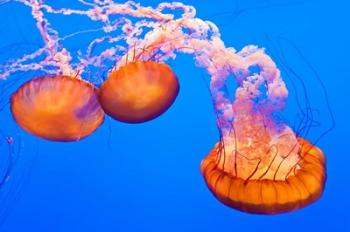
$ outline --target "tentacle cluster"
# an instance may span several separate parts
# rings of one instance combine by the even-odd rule
[[[243,178],[257,178],[265,173],[267,169],[275,172],[265,174],[265,178],[272,178],[281,179],[285,178],[289,170],[296,165],[299,159],[298,152],[300,148],[295,135],[287,125],[277,122],[274,117],[274,112],[283,110],[288,92],[278,69],[272,59],[265,53],[264,49],[249,45],[238,51],[231,47],[226,47],[221,38],[219,30],[214,23],[197,18],[195,8],[179,3],[162,3],[157,8],[145,7],[131,1],[122,4],[109,0],[94,0],[90,1],[78,0],[81,4],[85,5],[84,9],[56,8],[50,6],[39,0],[14,0],[31,8],[31,11],[44,42],[44,46],[33,53],[24,55],[20,59],[8,61],[5,65],[0,66],[0,78],[5,79],[12,74],[19,71],[38,70],[44,71],[48,75],[67,75],[71,76],[79,72],[79,78],[88,78],[91,71],[95,68],[111,70],[122,66],[133,60],[154,60],[162,62],[175,57],[177,53],[183,53],[192,54],[197,65],[206,69],[211,76],[210,87],[217,115],[222,141],[224,145],[223,154],[219,156],[218,162],[225,171]],[[53,28],[48,20],[46,15],[79,15],[103,24],[102,27],[81,31],[68,35],[60,35],[59,30]],[[103,32],[93,38],[85,50],[80,50],[74,57],[72,52],[63,46],[64,41],[83,33],[96,32]],[[234,76],[238,85],[233,102],[229,97],[226,84],[230,75]],[[179,16],[167,12],[173,10],[181,10],[183,15]],[[109,44],[97,53],[94,48],[105,43]]]

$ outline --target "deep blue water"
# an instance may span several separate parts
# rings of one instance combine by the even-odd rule
[[[291,90],[286,110],[284,115],[287,121],[293,121],[297,108],[295,103],[296,95],[303,95],[303,90],[299,87],[292,91],[292,82],[287,78],[292,69],[305,82],[312,106],[315,110],[315,119],[321,124],[309,133],[309,139],[313,140],[332,125],[326,103],[328,98],[336,123],[335,128],[317,143],[327,157],[328,178],[324,194],[319,201],[303,209],[289,213],[271,216],[254,215],[238,212],[219,203],[208,190],[199,171],[199,164],[219,138],[210,95],[207,86],[205,72],[195,66],[191,56],[180,55],[170,64],[179,77],[181,88],[177,101],[164,115],[148,123],[132,125],[118,122],[107,118],[103,126],[88,138],[76,143],[48,142],[35,137],[16,127],[8,111],[8,103],[2,111],[0,121],[0,129],[6,134],[14,136],[15,143],[21,145],[20,156],[7,183],[1,191],[0,231],[47,231],[52,232],[87,231],[199,231],[203,232],[210,231],[350,231],[349,200],[350,180],[349,169],[350,163],[348,134],[350,106],[349,101],[349,21],[350,2],[344,0],[324,1],[233,0],[201,1],[192,0],[183,2],[196,6],[198,17],[214,21],[219,27],[226,45],[239,49],[248,44],[254,44],[265,47],[280,68],[288,86]],[[28,8],[18,3],[0,4],[0,65],[8,58],[17,57],[41,43],[40,37]],[[22,73],[8,79],[6,83],[14,83],[0,94],[1,102],[8,102],[8,95],[26,80],[33,77],[34,73]],[[77,31],[82,24],[90,22],[83,20],[75,26],[68,17],[52,18],[62,30]],[[140,0],[140,4],[154,6],[162,1]],[[324,96],[318,77],[327,89],[328,96]],[[55,3],[70,6],[74,2],[66,0]],[[79,47],[79,40],[74,40],[70,46]]]

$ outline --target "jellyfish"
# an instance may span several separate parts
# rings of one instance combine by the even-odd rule
[[[200,169],[207,185],[216,198],[226,205],[244,212],[263,214],[273,214],[287,212],[304,207],[320,198],[324,188],[326,177],[325,158],[321,150],[303,138],[297,137],[293,130],[275,115],[285,107],[285,100],[289,94],[280,72],[273,61],[263,50],[253,46],[247,46],[235,55],[242,67],[230,67],[238,86],[232,102],[228,99],[223,75],[226,70],[221,70],[215,73],[216,77],[211,83],[211,89],[216,95],[214,100],[218,116],[218,124],[221,134],[221,138],[200,165]]]
[[[286,168],[282,167],[283,161],[287,157],[281,157],[278,163],[276,159],[277,150],[272,157],[269,152],[260,158],[255,158],[256,162],[249,162],[249,157],[243,156],[244,162],[237,158],[226,155],[225,159],[236,159],[236,163],[241,163],[230,167],[224,164],[218,165],[220,157],[223,152],[223,148],[217,145],[201,163],[201,172],[204,177],[208,187],[218,200],[230,207],[246,212],[260,214],[274,214],[292,211],[305,206],[317,200],[322,194],[326,178],[325,171],[325,159],[323,153],[316,147],[305,140],[299,137],[298,142],[301,148],[298,152],[300,159],[298,163],[291,167]],[[240,153],[236,152],[235,156],[239,157]],[[253,169],[253,171],[247,172],[246,169]],[[289,164],[284,164],[284,166],[292,166]],[[264,167],[263,162],[266,162]]]
[[[15,120],[23,129],[32,134],[44,139],[58,141],[76,141],[86,137],[96,130],[99,125],[103,122],[104,117],[104,113],[99,104],[97,97],[97,91],[95,87],[89,83],[80,79],[68,76],[43,76],[31,80],[22,85],[11,97],[11,111]]]
[[[169,108],[175,100],[179,90],[179,84],[177,78],[170,67],[163,63],[158,63],[154,61],[136,61],[130,63],[119,69],[111,72],[108,79],[102,85],[99,90],[99,101],[104,111],[109,115],[115,119],[123,122],[134,123],[138,123],[151,120],[159,116]]]
[[[117,120],[134,123],[148,121],[158,116],[170,107],[176,96],[179,88],[176,76],[167,63],[170,59],[175,59],[179,53],[192,55],[197,66],[206,70],[210,77],[209,89],[211,94],[220,137],[219,141],[200,164],[200,170],[209,189],[218,200],[229,207],[249,213],[272,214],[287,212],[301,208],[319,199],[322,194],[326,179],[326,162],[323,152],[305,138],[299,136],[277,115],[285,109],[288,91],[279,69],[265,49],[255,45],[248,45],[239,50],[225,45],[218,27],[212,22],[196,17],[196,8],[180,3],[161,3],[155,8],[143,6],[132,1],[124,3],[96,0],[79,2],[85,5],[83,9],[60,8],[51,6],[42,1],[34,0],[15,0],[31,8],[32,14],[44,42],[44,46],[17,59],[11,60],[0,67],[0,78],[5,79],[17,72],[40,71],[56,77],[39,79],[45,92],[52,84],[57,87],[62,86],[65,81],[73,83],[69,92],[79,95],[77,102],[69,103],[72,99],[70,93],[63,98],[63,106],[59,112],[67,114],[69,123],[76,122],[76,115],[81,113],[90,122],[100,118],[99,107],[95,105],[95,90],[82,80],[101,87],[98,91],[98,99],[104,111]],[[69,16],[73,15],[87,18],[102,25],[97,29],[89,29],[62,36],[58,29],[53,28],[47,18],[46,14]],[[18,112],[30,107],[28,95],[41,99],[41,88],[34,89],[34,80],[26,84],[16,93],[24,103]],[[64,42],[74,37],[91,33],[93,37],[87,46],[74,53],[64,46]],[[237,85],[233,99],[229,96],[228,85],[233,76]],[[39,107],[36,115],[43,124],[43,129],[53,128],[44,124],[47,117],[42,115]],[[79,70],[79,80],[66,78],[62,76],[71,76]],[[89,107],[85,107],[80,94],[86,94]],[[19,116],[15,113],[15,119],[24,125]],[[48,133],[43,136],[52,136],[56,139],[57,134]],[[86,132],[91,133],[95,127],[91,126]],[[108,73],[107,80],[103,77],[102,73]],[[80,90],[84,85],[88,91]],[[33,134],[37,129],[31,128]]]

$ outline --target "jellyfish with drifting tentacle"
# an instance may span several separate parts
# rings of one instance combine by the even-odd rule
[[[15,0],[30,7],[44,41],[45,45],[33,53],[28,54],[1,67],[0,78],[4,79],[17,71],[42,70],[47,75],[38,80],[38,89],[35,88],[35,79],[27,83],[14,94],[12,103],[14,119],[25,129],[38,136],[55,140],[77,140],[90,134],[101,124],[103,116],[100,107],[110,116],[121,121],[134,123],[148,121],[160,115],[168,109],[176,98],[179,88],[177,78],[169,66],[164,63],[169,59],[174,59],[177,53],[193,54],[197,66],[205,68],[211,77],[210,88],[220,133],[220,140],[199,166],[208,187],[218,200],[233,208],[250,213],[273,214],[295,210],[316,201],[322,194],[326,178],[325,167],[325,158],[320,150],[303,138],[298,138],[291,128],[276,117],[275,113],[283,110],[288,92],[279,70],[271,58],[265,53],[264,49],[249,45],[238,51],[231,47],[226,47],[215,24],[196,17],[194,8],[180,3],[162,3],[157,8],[144,7],[131,1],[121,4],[108,0],[80,1],[87,9],[54,8],[38,0]],[[52,28],[44,14],[79,15],[104,24],[101,30],[105,35],[93,39],[84,51],[79,51],[77,59],[73,59],[71,53],[62,45],[63,41],[82,33],[89,33],[88,30],[66,36],[60,36],[58,31]],[[93,67],[110,69],[107,81],[100,80],[101,87],[97,92],[87,82],[92,73]],[[234,76],[238,86],[233,101],[228,95],[226,83],[230,75]],[[67,127],[57,131],[55,127],[63,114],[67,117]],[[58,89],[68,88],[73,91],[65,91],[59,105],[55,103]],[[178,17],[170,13],[163,13],[168,10],[180,10],[184,13]],[[104,43],[109,45],[96,54],[94,48]],[[35,118],[42,124],[38,132],[38,125],[30,121]],[[29,118],[24,119],[19,116],[23,112],[28,112]],[[113,32],[118,32],[118,36],[112,36]],[[98,98],[100,106],[95,102]],[[88,128],[82,126],[88,123]]]
[[[232,67],[238,84],[233,102],[228,101],[223,90],[222,71],[217,73],[218,80],[212,82],[211,88],[219,97],[215,104],[219,114],[218,121],[222,136],[220,141],[201,163],[201,171],[209,188],[218,199],[227,205],[240,210],[253,213],[272,214],[290,211],[305,206],[318,199],[322,194],[326,178],[325,169],[325,158],[320,150],[302,138],[297,138],[294,132],[285,124],[274,118],[274,112],[282,110],[285,105],[285,99],[288,93],[279,71],[272,60],[260,49],[250,46],[237,53],[238,58],[244,69]]]

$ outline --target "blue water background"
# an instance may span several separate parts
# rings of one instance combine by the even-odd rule
[[[226,45],[239,49],[248,44],[253,44],[264,47],[280,67],[290,90],[291,84],[287,77],[289,67],[304,80],[313,107],[318,110],[314,117],[322,124],[309,134],[311,141],[332,125],[327,109],[326,98],[316,77],[320,77],[328,92],[328,97],[337,126],[317,144],[327,156],[328,179],[323,197],[315,203],[301,210],[286,214],[271,216],[254,215],[238,212],[219,203],[208,190],[199,171],[199,164],[219,138],[205,71],[195,66],[192,57],[184,55],[169,63],[179,77],[181,88],[177,101],[164,115],[148,123],[133,125],[120,123],[107,118],[103,126],[84,141],[73,143],[60,143],[44,141],[20,130],[22,163],[13,173],[12,179],[16,184],[8,186],[1,192],[5,203],[2,207],[0,231],[7,232],[41,231],[56,232],[82,231],[87,232],[138,231],[170,231],[216,232],[227,231],[247,232],[254,231],[350,231],[349,209],[350,205],[350,160],[349,123],[350,117],[349,64],[350,44],[349,27],[350,1],[280,1],[236,0],[198,1],[192,0],[183,2],[196,6],[198,17],[215,22],[219,27]],[[0,64],[10,57],[16,57],[42,43],[28,8],[18,3],[9,3],[0,6]],[[64,33],[76,31],[96,25],[81,17],[49,16]],[[298,88],[290,94],[284,117],[292,122],[296,114],[295,94],[303,95],[303,89]],[[9,114],[8,105],[1,114],[0,129],[10,134],[17,131]],[[12,88],[6,89],[9,93],[26,80],[32,78],[35,72],[16,74],[17,80]],[[57,6],[75,6],[74,1],[48,1]],[[142,5],[156,6],[161,1],[139,0]],[[67,45],[77,49],[80,45],[79,39],[74,39]],[[313,73],[309,63],[317,72]],[[305,57],[299,56],[298,51]]]

